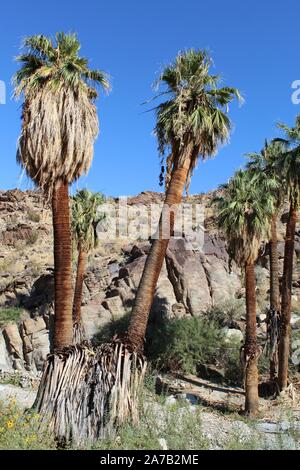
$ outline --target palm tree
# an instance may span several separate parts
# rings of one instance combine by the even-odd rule
[[[75,344],[80,343],[85,339],[85,334],[81,319],[81,310],[83,283],[88,256],[91,251],[96,248],[98,242],[96,230],[98,223],[105,218],[103,214],[99,213],[99,207],[104,201],[104,196],[100,193],[93,193],[86,188],[77,192],[72,199],[72,229],[73,239],[77,246],[78,256],[76,280],[75,284],[73,306],[73,325],[74,335],[73,339]]]
[[[270,379],[273,383],[276,380],[278,372],[278,343],[280,307],[280,291],[277,240],[277,222],[278,216],[286,195],[284,180],[284,173],[280,171],[279,164],[282,155],[286,150],[286,144],[282,141],[275,139],[269,143],[266,141],[263,150],[259,153],[251,153],[246,155],[250,160],[248,164],[248,169],[259,177],[261,186],[274,198],[274,212],[271,218],[271,237],[269,243],[270,275],[270,306],[267,319],[268,327],[268,335],[270,358]]]
[[[57,33],[54,41],[42,35],[27,37],[24,42],[24,53],[16,58],[21,65],[14,77],[16,96],[23,95],[24,100],[22,108],[22,129],[19,141],[17,159],[33,182],[44,191],[47,198],[52,198],[54,245],[55,303],[55,321],[54,344],[56,350],[72,344],[73,335],[72,314],[72,259],[68,185],[88,171],[93,155],[93,146],[98,133],[98,118],[94,101],[97,97],[96,84],[108,90],[109,85],[107,77],[103,72],[89,69],[87,59],[79,56],[80,44],[75,34]]]
[[[245,273],[246,297],[246,333],[245,342],[242,352],[242,359],[245,370],[245,411],[251,415],[255,415],[258,411],[259,402],[258,397],[258,378],[257,359],[259,355],[256,332],[256,296],[255,291],[256,287],[255,272],[254,268],[261,243],[268,234],[270,216],[274,210],[272,197],[260,186],[260,182],[256,175],[248,171],[239,170],[229,182],[221,187],[222,194],[214,198],[213,203],[217,207],[218,225],[225,233],[228,239],[229,249],[230,254],[240,267],[244,267]]]
[[[217,151],[219,146],[228,140],[231,124],[226,112],[229,104],[235,97],[242,99],[237,89],[228,87],[218,87],[219,76],[209,74],[212,62],[208,52],[192,49],[185,52],[179,53],[174,62],[165,68],[159,78],[158,85],[163,88],[159,96],[165,96],[169,98],[156,107],[156,114],[157,120],[155,130],[158,141],[159,151],[163,158],[166,152],[171,152],[167,158],[166,181],[166,197],[159,222],[156,239],[153,240],[144,268],[133,307],[127,337],[127,342],[133,350],[143,351],[143,344],[149,315],[157,282],[165,256],[170,237],[173,232],[175,215],[173,209],[180,204],[184,190],[188,187],[191,176],[199,158],[203,159],[213,156]],[[170,211],[170,217],[166,233],[165,221]]]
[[[94,143],[98,133],[99,124],[95,102],[97,95],[96,85],[108,90],[109,86],[108,79],[104,73],[98,70],[90,70],[87,59],[79,56],[80,44],[75,34],[58,33],[53,40],[42,35],[27,37],[24,42],[24,53],[17,58],[21,65],[14,77],[16,96],[23,95],[22,118],[22,129],[19,141],[17,159],[35,184],[44,191],[47,200],[52,199],[54,246],[55,303],[55,325],[53,354],[49,355],[45,363],[42,377],[34,406],[41,415],[45,417],[56,433],[57,438],[66,437],[68,432],[73,434],[73,423],[81,417],[80,405],[86,404],[80,386],[90,371],[90,356],[87,350],[72,345],[73,339],[72,302],[73,298],[72,283],[72,246],[68,186],[89,170],[93,155]],[[89,423],[84,408],[85,423]],[[84,429],[81,420],[78,428]]]
[[[290,207],[286,230],[282,287],[281,310],[279,348],[279,358],[278,385],[280,390],[284,390],[288,384],[288,363],[290,352],[290,331],[291,309],[292,283],[293,266],[295,231],[300,198],[300,115],[296,119],[295,127],[290,128],[284,124],[279,124],[278,127],[282,129],[286,135],[286,144],[290,146],[290,150],[283,154],[281,160],[281,167],[286,176],[289,197]]]

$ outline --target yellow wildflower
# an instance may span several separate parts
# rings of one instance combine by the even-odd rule
[[[8,428],[10,429],[11,428],[14,426],[14,421],[10,420],[8,422],[7,420],[7,424],[6,422]]]

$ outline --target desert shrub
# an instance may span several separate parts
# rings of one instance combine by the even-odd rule
[[[146,349],[147,355],[151,361],[156,367],[172,371],[180,371],[188,373],[195,373],[198,363],[211,363],[215,358],[217,350],[223,337],[222,333],[216,326],[216,324],[200,317],[190,317],[187,318],[167,320],[159,326],[154,334],[152,334],[146,343]]]
[[[12,399],[7,405],[0,401],[0,450],[35,450],[39,449],[43,450],[50,449],[55,449],[56,446],[53,437],[47,432],[46,425],[42,431],[39,425],[40,418],[39,415],[33,412],[27,412],[25,413],[16,406],[16,402]]]
[[[3,377],[1,375],[0,378],[0,383],[2,384],[6,384],[13,385],[17,387],[21,387],[22,385],[22,374],[17,372],[12,375],[8,375]]]
[[[108,342],[115,336],[122,337],[127,330],[129,324],[130,314],[128,313],[123,316],[119,318],[117,318],[106,324],[94,335],[93,340],[93,344],[97,345]]]
[[[244,299],[237,299],[233,298],[222,303],[214,306],[207,311],[206,315],[208,319],[213,321],[217,323],[218,325],[222,326],[230,324],[232,322],[239,320],[245,313],[245,303]]]
[[[228,437],[227,441],[224,443],[223,450],[236,450],[240,451],[255,450],[281,451],[285,450],[299,450],[299,446],[298,441],[291,431],[284,432],[286,433],[279,432],[273,436],[268,438],[266,434],[264,435],[256,433],[251,436],[247,438],[241,435],[237,432],[232,432]]]
[[[243,375],[242,368],[240,364],[240,342],[235,340],[225,341],[225,336],[217,322],[210,320],[206,317],[186,317],[179,319],[164,319],[158,320],[150,319],[146,334],[145,353],[149,363],[148,369],[158,371],[168,372],[197,373],[197,365],[202,364],[216,365],[224,374],[225,381],[231,384],[242,385]],[[130,316],[128,314],[105,325],[94,338],[94,345],[110,341],[114,335],[122,336],[127,330]],[[149,374],[149,387],[154,388]]]
[[[40,216],[39,212],[31,210],[29,210],[27,214],[27,216],[28,220],[36,223],[40,222],[41,217]]]
[[[200,364],[216,366],[223,375],[225,382],[232,385],[237,385],[241,386],[243,383],[243,370],[240,361],[240,352],[241,342],[237,339],[233,338],[229,340],[226,337],[218,322],[208,319],[208,317],[185,317],[180,319],[174,319],[166,320],[156,325],[149,325],[147,332],[145,350],[152,368],[162,371],[169,372],[197,373],[197,369]]]
[[[104,450],[156,450],[160,448],[160,439],[164,439],[169,450],[203,450],[208,449],[209,444],[202,432],[201,418],[200,409],[193,413],[187,408],[183,408],[173,404],[165,413],[159,413],[159,417],[150,407],[142,413],[140,421],[137,426],[133,426],[129,423],[123,426],[118,430],[117,435],[111,438],[102,440],[97,443],[93,448]]]
[[[243,370],[240,360],[240,349],[241,345],[239,341],[233,340],[229,343],[223,343],[221,348],[219,357],[219,361],[223,367],[224,373],[224,378],[226,382],[231,385],[235,385],[242,386],[244,377]]]
[[[259,375],[262,376],[264,375],[269,376],[270,362],[269,356],[266,350],[259,356],[258,361],[258,367]]]
[[[28,237],[27,240],[27,244],[32,245],[34,245],[37,241],[39,237],[39,236],[38,232],[31,232]]]
[[[2,307],[4,308],[0,308],[0,327],[4,327],[7,323],[12,322],[18,322],[20,319],[21,315],[23,311],[21,308],[13,307]]]

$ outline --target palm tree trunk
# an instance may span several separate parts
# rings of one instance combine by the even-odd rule
[[[170,211],[170,208],[176,209],[176,207],[181,201],[190,165],[190,160],[188,157],[183,166],[179,168],[174,169],[168,189],[159,222],[158,231],[158,238],[153,241],[148,255],[146,261],[133,306],[127,337],[127,341],[132,349],[138,351],[143,351],[144,339],[150,311],[152,304],[156,286],[162,267],[169,241],[174,229],[174,223],[175,215],[173,210]],[[167,228],[165,222],[167,213],[171,214]]]
[[[274,213],[271,222],[271,229],[270,252],[270,309],[268,323],[269,328],[271,329],[272,322],[274,319],[270,317],[275,315],[276,319],[280,308],[280,298],[279,275],[277,241],[277,213]],[[277,336],[277,332],[270,331],[270,343],[271,348],[270,369],[270,380],[273,381],[276,379],[277,375],[278,357]],[[276,344],[273,344],[272,338],[275,340]],[[276,327],[276,321],[275,324]]]
[[[53,222],[54,244],[54,265],[55,287],[55,306],[54,339],[54,349],[59,349],[72,344],[73,333],[72,310],[72,252],[70,222],[69,202],[68,183],[62,183],[58,188],[54,189],[52,200]]]
[[[46,425],[48,430],[54,434],[58,443],[65,445],[71,442],[80,448],[84,448],[87,443],[94,443],[112,434],[117,426],[122,425],[130,416],[134,425],[138,424],[138,398],[145,373],[146,361],[136,353],[128,351],[125,345],[116,341],[109,344],[103,344],[96,348],[87,347],[79,344],[66,348],[58,354],[49,354],[46,360],[37,395],[33,408],[42,418],[42,429]]]
[[[87,253],[83,249],[81,244],[79,241],[78,246],[78,255],[77,270],[75,288],[74,292],[73,309],[73,323],[81,323],[81,308],[82,298],[83,284],[86,267],[87,257]]]
[[[278,311],[280,308],[280,297],[279,278],[278,257],[277,244],[278,246],[277,237],[277,214],[275,213],[272,218],[271,223],[271,230],[270,253],[270,305],[271,309]]]
[[[247,263],[245,267],[246,283],[246,334],[244,351],[245,367],[245,411],[251,415],[257,414],[259,405],[258,392],[258,380],[257,357],[258,348],[257,347],[256,322],[256,298],[255,287],[256,285],[254,267],[254,263]]]
[[[294,246],[295,230],[297,218],[297,212],[295,206],[291,204],[286,230],[284,261],[282,288],[281,313],[280,322],[279,354],[279,360],[278,383],[279,389],[282,390],[286,388],[288,383],[288,363],[290,351],[290,331],[291,309],[292,282],[293,266]]]
[[[80,344],[86,340],[86,334],[85,329],[82,322],[81,315],[82,294],[84,277],[86,269],[87,258],[87,254],[82,247],[82,245],[79,241],[78,246],[78,257],[76,278],[74,294],[73,307],[73,344]]]

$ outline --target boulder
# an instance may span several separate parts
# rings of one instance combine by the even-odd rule
[[[35,318],[29,318],[23,321],[23,325],[25,334],[27,335],[31,335],[38,332],[46,329],[46,324],[43,318],[42,317],[39,317]]]
[[[5,340],[1,330],[0,331],[0,370],[3,371],[7,371],[11,369],[13,363],[12,358],[9,354],[8,350],[7,349]]]
[[[94,301],[85,306],[81,308],[82,321],[88,338],[91,339],[97,334],[102,327],[111,322],[112,318],[111,312],[103,307],[99,301],[95,300]]]
[[[21,337],[19,331],[18,327],[16,323],[10,322],[12,323],[7,324],[3,330],[3,335],[5,339],[7,349],[12,359],[13,367],[18,370],[23,368],[24,363],[23,362],[23,342]]]
[[[300,316],[296,314],[292,314],[291,319],[291,323],[292,329],[299,329],[300,327]]]
[[[35,365],[37,370],[41,370],[43,367],[46,358],[50,351],[49,344],[49,334],[48,330],[41,330],[32,334],[32,344],[33,348],[32,355],[32,361]]]
[[[238,329],[230,329],[226,327],[222,329],[222,331],[225,337],[225,342],[229,343],[233,341],[235,342],[242,341],[244,337],[243,332]]]

